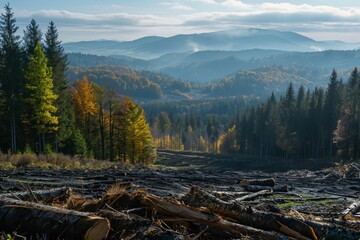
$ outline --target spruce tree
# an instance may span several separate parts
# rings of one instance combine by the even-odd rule
[[[334,137],[333,133],[336,128],[338,119],[339,119],[341,111],[343,93],[342,95],[343,87],[342,83],[337,77],[337,73],[334,69],[331,75],[327,93],[324,106],[324,120],[325,132],[326,136],[325,141],[327,145],[326,149],[328,154],[328,160],[334,155],[334,143],[333,139]]]
[[[20,36],[16,33],[18,29],[12,10],[8,4],[4,6],[5,12],[1,14],[0,25],[1,56],[2,62],[0,71],[1,77],[1,89],[3,92],[7,108],[6,111],[5,125],[10,126],[5,130],[10,131],[5,134],[7,137],[1,140],[4,140],[3,145],[5,149],[10,148],[12,153],[16,153],[19,140],[18,136],[20,131],[20,126],[21,104],[21,99],[20,99],[23,88],[22,61],[20,46]],[[7,143],[11,140],[11,144]]]
[[[64,52],[64,50],[59,39],[59,35],[54,23],[52,20],[49,24],[47,31],[45,35],[45,42],[44,51],[46,56],[48,60],[48,66],[52,68],[52,75],[54,87],[54,93],[61,97],[55,100],[55,105],[58,109],[57,113],[59,124],[59,128],[56,133],[55,138],[56,146],[58,145],[60,150],[64,150],[65,141],[69,139],[71,135],[74,128],[75,119],[74,114],[69,86],[69,82],[66,74],[67,66],[67,56]]]
[[[24,38],[23,36],[24,43],[24,47],[28,58],[30,58],[30,56],[34,54],[34,50],[37,44],[42,42],[42,33],[39,27],[39,26],[33,18],[30,23],[26,28],[26,30],[24,30]]]
[[[47,60],[41,48],[40,42],[38,43],[34,50],[34,54],[30,57],[28,67],[25,76],[26,81],[25,86],[28,98],[24,101],[29,104],[31,111],[30,119],[33,127],[36,131],[39,137],[39,152],[42,153],[45,145],[45,134],[56,131],[58,127],[58,119],[55,114],[57,110],[54,103],[58,96],[53,91],[52,73],[50,68],[47,65]]]

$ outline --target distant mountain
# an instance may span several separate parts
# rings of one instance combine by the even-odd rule
[[[334,68],[340,72],[347,71],[360,64],[360,50],[342,51],[337,51],[331,50],[320,52],[286,52],[274,50],[270,50],[252,49],[254,50],[232,51],[206,51],[189,54],[168,54],[152,60],[145,60],[121,56],[113,56],[109,57],[81,54],[69,54],[68,59],[71,66],[80,67],[93,67],[106,64],[124,66],[135,69],[153,71],[166,74],[178,79],[189,82],[207,82],[217,80],[234,74],[240,71],[249,70],[264,66],[279,66],[296,67],[300,69],[307,69],[300,73],[296,73],[319,84],[326,82],[330,71]]]
[[[150,59],[157,58],[163,55],[178,53],[192,53],[200,51],[236,51],[252,49],[264,49],[286,51],[308,52],[321,51],[330,49],[337,50],[346,50],[358,48],[360,44],[353,44],[337,41],[316,41],[312,39],[296,33],[271,30],[257,29],[250,29],[242,30],[236,29],[231,30],[207,33],[182,35],[177,35],[170,37],[159,37],[153,36],[142,38],[132,41],[116,42],[118,41],[95,41],[68,43],[63,44],[66,52],[75,52],[108,56],[111,55],[123,55],[136,58],[145,59]]]

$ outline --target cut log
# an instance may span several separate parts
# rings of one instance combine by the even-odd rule
[[[42,190],[32,191],[29,188],[29,191],[12,193],[0,194],[0,199],[7,198],[11,198],[19,200],[27,201],[31,201],[35,200],[45,202],[51,202],[56,199],[65,199],[69,197],[72,193],[72,189],[67,187],[63,187],[59,188],[55,188],[46,190]]]
[[[230,201],[233,202],[238,202],[254,200],[256,198],[261,196],[270,195],[272,194],[272,190],[271,189],[269,190],[263,190],[253,193],[249,194],[239,198],[234,199],[236,200]]]
[[[110,228],[110,224],[108,220],[90,213],[79,212],[40,204],[5,198],[0,200],[0,228],[6,232],[11,232],[15,230],[20,234],[28,237],[45,234],[50,239],[85,239],[89,240],[104,239],[107,237]]]
[[[254,236],[259,239],[279,240],[285,238],[281,234],[254,228],[252,227],[239,224],[228,221],[215,214],[206,212],[201,210],[188,207],[179,203],[170,201],[166,201],[154,195],[148,194],[143,192],[139,192],[137,196],[140,197],[140,202],[144,205],[161,213],[165,215],[179,218],[179,222],[182,219],[189,221],[199,222],[215,228],[221,229],[228,232],[237,237],[250,236]]]
[[[274,187],[276,184],[276,182],[274,178],[266,178],[264,179],[243,179],[239,181],[240,186],[247,186],[251,185],[266,186]]]
[[[267,186],[251,185],[246,185],[248,186],[243,186],[245,191],[252,192],[258,192],[264,190],[270,190],[274,192],[288,192],[288,187],[287,185],[271,187]]]
[[[351,213],[352,214],[357,214],[355,213],[359,212],[360,208],[360,198],[356,200],[347,208],[347,209],[342,212],[343,215],[347,215]]]

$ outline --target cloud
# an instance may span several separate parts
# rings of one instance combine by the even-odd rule
[[[251,7],[252,7],[252,5],[246,4],[241,1],[237,0],[227,0],[223,2],[222,1],[221,5],[228,7],[234,8],[247,9]]]
[[[189,6],[180,4],[174,4],[174,5],[170,7],[170,9],[175,10],[185,10],[187,11],[192,10],[194,9]]]
[[[233,11],[205,12],[189,15],[183,25],[202,26],[214,26],[222,27],[226,26],[233,27],[275,27],[282,28],[284,27],[289,30],[320,29],[343,28],[349,26],[352,28],[356,27],[360,29],[360,9],[356,8],[338,8],[330,6],[314,6],[307,4],[302,4],[298,5],[287,3],[266,3],[249,5],[235,0],[227,0],[220,3],[223,5],[232,6],[237,9],[231,9]]]
[[[185,11],[180,14],[175,15],[168,11],[161,15],[157,14],[114,13],[94,14],[89,14],[59,10],[43,10],[34,12],[20,11],[15,12],[19,24],[23,29],[33,17],[42,27],[44,32],[49,21],[53,20],[58,27],[66,33],[66,41],[79,37],[86,32],[91,39],[107,38],[130,39],[148,35],[157,35],[168,36],[177,34],[221,30],[236,28],[267,28],[300,32],[320,38],[323,31],[325,37],[333,36],[337,33],[344,32],[344,34],[338,34],[336,38],[341,39],[346,33],[346,40],[358,41],[360,33],[360,8],[344,8],[320,5],[281,3],[274,3],[268,2],[256,4],[249,4],[236,0],[187,0],[189,1],[166,2],[160,4],[172,10]],[[196,9],[195,1],[216,6],[216,11],[194,12],[186,12]],[[79,36],[73,34],[78,32]]]
[[[166,6],[170,7],[168,8],[172,10],[189,11],[194,10],[193,8],[187,5],[182,4],[177,2],[162,2],[164,3],[160,3],[160,5]]]
[[[206,4],[208,4],[213,5],[218,3],[214,0],[192,0],[192,2],[198,2]]]

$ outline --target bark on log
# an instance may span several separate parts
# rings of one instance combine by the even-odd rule
[[[239,184],[243,187],[244,186],[254,185],[263,186],[267,186],[274,187],[276,184],[276,182],[274,178],[266,178],[264,179],[244,179],[240,180]]]
[[[183,219],[202,223],[215,228],[221,229],[230,233],[235,236],[239,237],[243,237],[245,235],[255,236],[259,239],[263,239],[276,240],[283,239],[284,236],[280,234],[251,227],[228,221],[221,218],[220,216],[183,205],[179,203],[164,200],[156,196],[142,192],[138,193],[138,195],[142,204],[163,214],[169,216],[178,217],[180,222]]]
[[[4,199],[0,199],[0,229],[9,232],[16,230],[19,234],[30,237],[31,236],[35,237],[38,234],[45,234],[50,239],[85,239],[89,240],[104,239],[107,237],[110,228],[110,224],[108,220],[104,218],[96,216],[94,214],[75,211],[24,201],[6,198]]]
[[[28,201],[33,201],[35,200],[45,202],[51,202],[55,199],[65,199],[71,195],[72,193],[72,189],[67,187],[62,187],[60,188],[56,188],[45,190],[41,190],[33,191],[32,192],[30,188],[29,191],[12,193],[0,194],[0,199],[7,198],[11,198],[19,200]]]

